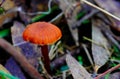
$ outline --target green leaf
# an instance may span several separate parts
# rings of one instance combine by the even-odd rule
[[[4,79],[3,76],[8,78],[11,79],[20,79],[16,77],[15,77],[10,74],[7,73],[3,71],[0,71],[0,76],[2,76],[2,79]]]
[[[8,35],[9,35],[10,31],[9,27],[8,29],[1,30],[0,33],[0,38],[4,37]]]
[[[76,17],[76,19],[78,19],[85,15],[85,14],[84,10],[83,12],[80,12]]]
[[[109,79],[110,74],[109,73],[105,75],[105,79]]]
[[[114,45],[113,47],[114,51],[115,52],[119,53],[120,52],[117,46]]]
[[[0,7],[0,14],[6,13],[5,12],[5,11],[3,7]]]
[[[77,57],[77,58],[80,64],[83,65],[83,58],[80,56]]]
[[[60,68],[60,71],[64,71],[69,69],[67,65],[63,66]]]
[[[90,20],[85,20],[81,23],[85,24],[90,23]]]

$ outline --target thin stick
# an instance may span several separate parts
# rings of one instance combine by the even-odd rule
[[[116,65],[118,66],[113,67],[110,69],[109,69],[103,73],[97,76],[95,79],[99,79],[108,73],[109,73],[119,68],[120,68],[120,64]]]
[[[36,12],[30,13],[32,12],[24,12],[23,10],[19,9],[18,10],[19,12],[25,14],[30,15],[34,15],[45,14],[49,14],[51,11],[51,4],[53,0],[49,0],[48,3],[48,11],[43,12],[43,11]]]
[[[9,54],[13,56],[14,58],[20,65],[29,75],[30,77],[31,75],[32,79],[44,79],[42,77],[34,67],[30,64],[29,63],[23,54],[15,49],[15,47],[10,44],[10,43],[5,40],[1,38],[0,39],[0,47],[1,47],[6,50]]]
[[[108,15],[114,18],[119,21],[120,21],[120,18],[116,16],[105,10],[91,3],[86,0],[80,0],[83,2],[95,8]]]
[[[105,48],[104,45],[98,43],[91,39],[84,36],[83,39],[88,41],[101,47]]]
[[[57,53],[55,53],[55,52],[60,44],[61,42],[62,41],[58,41],[56,45],[52,45],[51,50],[50,48],[49,55],[51,61],[55,56]]]
[[[93,65],[94,67],[94,64],[91,57],[89,52],[85,44],[82,44],[83,49],[84,49],[86,54],[87,54],[89,60],[92,66],[94,69]]]
[[[57,19],[63,15],[63,12],[60,13],[51,20],[49,22],[51,23],[57,20]]]

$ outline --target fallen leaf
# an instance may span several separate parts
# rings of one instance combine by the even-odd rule
[[[1,6],[2,7],[6,10],[9,10],[15,7],[15,5],[13,1],[14,0],[5,0]],[[3,1],[1,0],[0,0],[1,3]]]
[[[25,27],[22,23],[15,21],[13,27],[11,27],[12,40],[13,44],[17,49],[21,51],[28,60],[30,64],[37,68],[38,66],[38,57],[42,56],[41,55],[40,52],[37,47],[37,45],[32,44],[28,42],[25,42],[22,37],[22,34],[25,28]]]
[[[120,72],[116,72],[111,74],[110,75],[109,79],[120,79]]]
[[[1,14],[0,17],[0,27],[2,27],[2,25],[8,22],[14,18],[15,16],[16,18],[17,13],[15,12],[11,12],[9,13]]]
[[[107,40],[101,32],[99,28],[98,27],[93,25],[92,30],[92,40],[96,43],[92,43],[92,53],[95,64],[96,69],[95,67],[96,71],[107,62],[110,56],[110,53],[108,49],[108,46],[110,46]]]
[[[66,61],[69,68],[71,72],[73,77],[75,78],[73,79],[93,79],[91,76],[82,65],[81,66],[79,62],[76,61],[78,60],[74,59],[71,55],[66,55]]]

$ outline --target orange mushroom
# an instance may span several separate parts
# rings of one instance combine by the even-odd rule
[[[32,43],[36,44],[41,45],[41,49],[44,61],[44,65],[49,74],[51,74],[50,65],[50,60],[48,54],[48,46],[46,46],[54,43],[59,40],[62,36],[61,30],[56,26],[50,23],[46,22],[37,22],[35,23],[29,24],[26,28],[23,33],[23,39]]]

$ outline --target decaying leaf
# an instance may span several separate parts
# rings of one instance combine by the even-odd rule
[[[12,13],[7,13],[0,15],[0,26],[1,28],[3,24],[8,22],[14,18],[14,16],[15,18],[17,13],[15,12],[10,12]]]
[[[10,11],[12,12],[6,12],[14,8],[15,6],[14,2],[12,0],[0,0],[0,3],[2,3],[0,7],[1,8],[3,9],[2,13],[0,9],[0,11],[1,15],[0,13],[0,27],[5,23],[9,22],[11,20],[15,17],[16,17],[17,12],[12,11],[14,12]],[[3,3],[1,2],[3,1]]]
[[[116,73],[110,74],[110,75],[109,79],[120,79],[120,72],[114,72]]]
[[[25,27],[22,23],[15,21],[13,27],[11,28],[12,40],[14,47],[15,45],[17,49],[21,51],[28,60],[30,64],[31,63],[34,67],[38,67],[38,57],[42,56],[40,55],[40,51],[37,50],[37,46],[35,45],[24,41],[22,37],[22,34]]]
[[[95,64],[95,66],[99,68],[100,67],[104,65],[107,61],[110,56],[110,53],[108,49],[108,46],[110,46],[107,40],[101,32],[99,28],[96,26],[96,28],[93,24],[92,31],[92,40],[96,43],[92,43],[92,53]]]
[[[83,66],[79,64],[80,63],[76,61],[78,60],[76,60],[70,55],[66,55],[66,60],[67,64],[69,67],[74,79],[93,79],[89,73],[87,72]]]
[[[5,0],[1,6],[2,7],[6,10],[9,10],[15,7],[15,5],[13,1],[14,0]],[[1,0],[0,0],[1,3],[3,1]]]
[[[22,79],[26,79],[25,75],[24,74],[19,65],[18,65],[13,57],[11,57],[6,61],[5,66],[5,68],[13,75],[17,76],[17,77]]]

